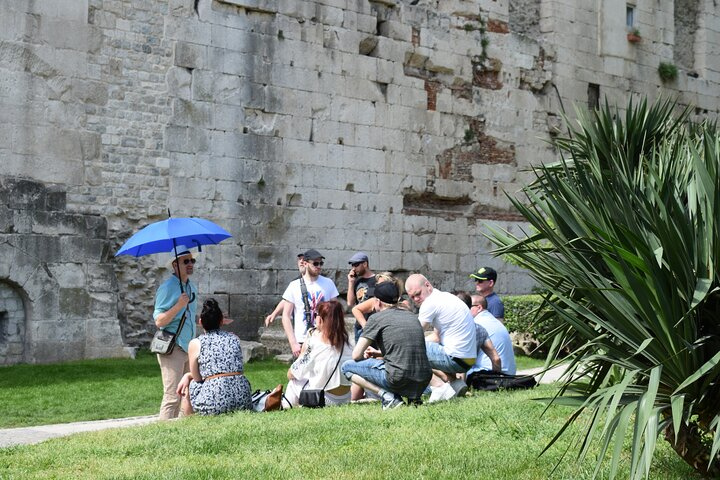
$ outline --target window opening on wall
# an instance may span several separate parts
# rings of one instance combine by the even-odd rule
[[[589,83],[587,92],[588,98],[588,106],[589,110],[599,109],[600,91],[600,86],[596,84]]]
[[[626,26],[628,30],[632,30],[635,26],[635,6],[630,4],[626,4]]]

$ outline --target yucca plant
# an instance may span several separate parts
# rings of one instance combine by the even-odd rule
[[[550,314],[564,321],[551,351],[551,360],[568,338],[582,343],[570,355],[570,376],[554,401],[576,405],[578,409],[548,447],[575,421],[586,420],[588,425],[577,455],[584,460],[590,443],[601,441],[602,453],[597,466],[609,456],[614,478],[626,436],[632,435],[631,473],[633,478],[647,477],[657,439],[662,435],[684,459],[703,476],[720,477],[720,381],[720,171],[720,136],[715,124],[689,125],[687,109],[677,115],[675,102],[663,99],[649,107],[646,102],[630,103],[624,114],[606,105],[593,113],[578,112],[578,122],[568,128],[568,136],[557,140],[562,159],[556,164],[536,167],[534,182],[522,190],[526,198],[512,202],[533,228],[523,238],[495,229],[491,234],[497,253],[527,269],[543,289]]]

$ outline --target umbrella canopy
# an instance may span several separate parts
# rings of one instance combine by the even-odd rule
[[[117,252],[114,256],[125,255],[130,255],[138,257],[150,254],[172,252],[175,246],[184,245],[191,248],[196,247],[200,250],[201,245],[216,244],[232,236],[225,230],[211,221],[199,218],[168,218],[168,219],[150,224],[132,236]]]

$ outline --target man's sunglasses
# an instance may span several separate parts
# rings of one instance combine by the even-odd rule
[[[317,267],[325,265],[323,261],[313,261],[315,262],[310,262],[313,266]]]
[[[195,264],[197,260],[193,258],[191,259],[184,259],[183,262],[184,265],[193,264]]]
[[[352,267],[356,267],[360,265],[365,262],[356,262],[351,264]]]

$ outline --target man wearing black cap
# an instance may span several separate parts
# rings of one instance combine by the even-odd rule
[[[349,308],[363,302],[372,296],[372,292],[376,282],[375,274],[369,267],[369,259],[366,253],[362,252],[357,252],[348,261],[351,267],[348,277],[347,304]],[[362,331],[362,326],[357,320],[354,325],[355,342],[357,342]],[[366,321],[372,313],[364,317]]]
[[[416,315],[406,309],[398,307],[399,291],[394,282],[387,281],[376,285],[374,291],[376,312],[368,321],[353,351],[353,359],[343,363],[341,370],[350,381],[380,396],[383,410],[391,409],[403,405],[403,395],[411,401],[418,402],[432,376],[432,371],[427,357],[424,334]],[[377,349],[370,346],[373,342]]]
[[[494,317],[502,322],[504,319],[504,305],[501,299],[494,291],[494,286],[497,280],[497,273],[493,268],[487,267],[482,267],[469,276],[474,279],[476,283],[476,291],[486,299],[488,305],[487,309]]]
[[[310,249],[303,253],[301,266],[305,268],[305,273],[299,278],[290,282],[282,296],[285,301],[282,316],[283,327],[288,339],[293,354],[296,358],[300,353],[301,347],[304,342],[308,330],[315,326],[315,312],[317,307],[321,302],[331,300],[337,297],[339,293],[332,279],[319,275],[324,264],[324,258],[316,249]]]

